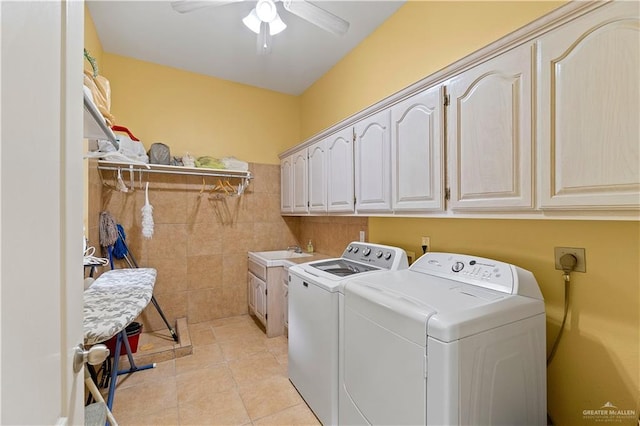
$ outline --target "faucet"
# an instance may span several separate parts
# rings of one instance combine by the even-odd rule
[[[296,245],[297,246],[291,246],[287,247],[287,251],[291,250],[295,252],[296,253],[302,253],[302,251],[301,247]]]

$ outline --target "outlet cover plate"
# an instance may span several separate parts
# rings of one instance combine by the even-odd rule
[[[562,247],[554,247],[555,270],[562,270],[560,263],[560,258],[565,254],[570,254],[574,255],[577,259],[577,263],[574,272],[586,272],[586,257],[584,248]]]

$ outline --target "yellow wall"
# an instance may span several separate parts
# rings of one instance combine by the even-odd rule
[[[562,2],[507,2],[409,1],[381,26],[305,92],[302,96],[302,139],[307,138],[318,132],[439,70],[558,7]]]
[[[585,247],[587,256],[587,273],[573,273],[572,306],[567,328],[555,358],[548,370],[548,408],[557,425],[591,424],[582,415],[583,410],[597,409],[609,401],[622,409],[634,409],[639,413],[640,353],[640,226],[638,222],[574,221],[369,218],[370,241],[395,245],[421,254],[420,236],[430,236],[434,250],[469,253],[514,263],[532,271],[539,281],[545,298],[548,316],[548,350],[556,335],[562,317],[563,285],[560,272],[554,269],[553,247],[558,246]],[[306,138],[320,131],[499,38],[559,6],[557,2],[409,2],[360,45],[302,95],[302,136]]]
[[[103,48],[99,38],[93,21],[88,8],[85,3],[84,14],[84,46],[89,52],[91,56],[95,58],[99,68],[102,64]],[[89,62],[85,60],[84,63],[84,69],[91,70]]]
[[[104,52],[103,57],[102,74],[110,80],[112,92],[112,111],[117,124],[127,127],[142,141],[147,149],[154,142],[162,142],[170,146],[172,155],[182,156],[186,151],[195,156],[209,155],[216,157],[234,156],[244,161],[279,165],[278,153],[300,141],[299,122],[300,118],[299,98],[292,96],[133,59]]]

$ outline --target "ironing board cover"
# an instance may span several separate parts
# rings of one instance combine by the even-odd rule
[[[108,271],[99,276],[84,293],[84,345],[90,345],[106,341],[121,331],[135,319],[149,303],[152,297],[157,271],[152,268],[135,268],[130,269],[117,269]]]

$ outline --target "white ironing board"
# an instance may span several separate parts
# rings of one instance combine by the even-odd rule
[[[113,368],[111,376],[107,406],[111,411],[118,375],[156,367],[155,363],[142,366],[136,366],[132,356],[125,328],[136,319],[151,300],[157,273],[154,268],[132,268],[130,269],[116,269],[105,272],[92,283],[84,292],[84,345],[91,345],[103,342],[117,335]],[[126,370],[117,371],[121,344],[125,345],[131,368]]]

